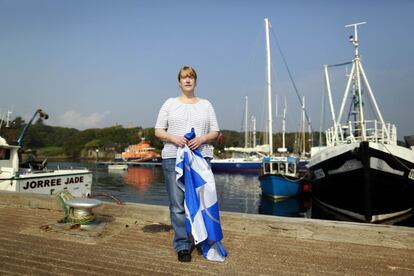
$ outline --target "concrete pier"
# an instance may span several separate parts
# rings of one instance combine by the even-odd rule
[[[414,229],[407,227],[314,220],[222,212],[221,219],[225,238],[223,243],[230,254],[224,263],[216,263],[207,261],[194,249],[192,263],[179,263],[172,247],[172,234],[167,207],[138,204],[118,205],[114,203],[105,203],[94,209],[99,225],[93,229],[65,226],[56,222],[64,216],[63,210],[55,197],[0,192],[0,275],[197,275],[358,275],[414,275]]]

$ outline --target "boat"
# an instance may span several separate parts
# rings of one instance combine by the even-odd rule
[[[282,147],[278,149],[278,155],[273,155],[273,143],[272,120],[272,94],[271,89],[272,85],[271,80],[271,59],[269,33],[270,23],[267,17],[265,20],[266,42],[267,64],[267,82],[268,116],[269,154],[262,159],[262,170],[259,177],[262,193],[267,196],[277,199],[297,196],[308,191],[308,185],[305,185],[302,180],[306,174],[301,175],[297,168],[300,161],[300,156],[289,154],[285,146],[285,128],[286,102],[283,114],[282,131]]]
[[[244,120],[244,132],[245,136],[244,143],[244,147],[232,147],[224,148],[225,152],[229,152],[233,155],[229,158],[213,158],[211,161],[211,168],[214,173],[231,173],[254,174],[259,174],[261,170],[263,152],[267,152],[267,148],[262,148],[264,146],[256,145],[255,128],[255,117],[252,118],[253,126],[253,135],[252,144],[249,148],[248,115],[248,98],[246,95],[245,99]]]
[[[326,130],[326,146],[312,155],[308,165],[312,174],[312,190],[314,201],[330,209],[359,221],[371,223],[382,222],[412,212],[414,199],[414,151],[410,149],[397,144],[397,131],[396,126],[385,122],[383,118],[361,62],[359,51],[358,26],[367,23],[362,22],[344,26],[354,28],[354,34],[349,40],[353,44],[355,53],[352,61],[345,64],[353,64],[347,82],[337,118],[333,104],[328,68],[339,65],[324,65],[324,71],[333,126]],[[350,103],[350,112],[347,119],[342,119],[346,102]],[[375,113],[370,115],[363,107],[369,102],[373,105]]]
[[[236,173],[257,174],[261,171],[262,160],[255,158],[251,159],[243,157],[239,158],[231,157],[233,158],[217,159],[211,159],[211,166],[213,173]]]
[[[23,130],[17,141],[17,145],[9,145],[5,139],[0,136],[0,190],[21,193],[35,193],[40,194],[53,195],[61,191],[69,191],[74,197],[87,197],[91,195],[92,179],[92,172],[85,168],[75,169],[60,169],[60,167],[52,170],[47,168],[47,159],[40,162],[32,159],[22,163],[21,156],[22,146],[25,135],[34,118],[38,115],[43,119],[47,119],[48,115],[40,109],[38,109]]]
[[[109,171],[123,171],[128,170],[128,164],[108,164],[107,167]]]
[[[137,144],[131,145],[126,148],[120,155],[115,156],[114,162],[154,162],[158,163],[161,162],[161,155],[155,151],[155,148],[151,146],[150,141],[143,139]]]

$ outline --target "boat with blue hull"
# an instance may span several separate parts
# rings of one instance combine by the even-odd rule
[[[270,52],[269,31],[270,25],[269,20],[265,18],[267,66],[267,67],[268,115],[269,155],[263,158],[262,163],[262,170],[259,177],[262,193],[267,196],[274,198],[282,198],[298,196],[304,192],[309,190],[308,185],[303,183],[302,181],[306,174],[306,167],[303,166],[303,161],[301,164],[301,171],[298,170],[300,159],[299,157],[288,153],[285,144],[285,130],[286,108],[286,100],[285,103],[285,107],[283,113],[282,134],[282,147],[278,149],[278,154],[276,157],[273,153],[272,113],[271,70]]]
[[[231,158],[213,158],[211,161],[211,167],[214,173],[230,173],[253,174],[259,174],[261,170],[262,162],[262,158],[267,151],[268,153],[268,147],[261,145],[256,145],[256,135],[255,118],[256,117],[252,116],[252,134],[253,138],[249,139],[249,135],[248,114],[248,98],[246,95],[245,99],[244,120],[244,147],[232,147],[224,148],[225,151],[232,154]]]
[[[301,174],[298,170],[299,158],[294,156],[282,156],[280,157],[265,157],[263,160],[263,171],[259,178],[262,191],[263,194],[273,198],[277,198],[294,197],[309,191],[309,185],[302,181],[305,176],[305,172]]]
[[[241,158],[230,158],[226,159],[211,159],[211,167],[214,173],[240,173],[253,174],[257,174],[261,171],[262,165],[262,160],[248,160]]]

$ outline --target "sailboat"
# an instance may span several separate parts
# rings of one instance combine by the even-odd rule
[[[327,90],[333,126],[326,131],[326,147],[313,155],[310,160],[309,167],[312,173],[312,191],[314,200],[330,209],[359,221],[368,222],[378,222],[404,215],[412,211],[414,199],[414,150],[397,145],[397,130],[394,124],[385,123],[362,65],[359,51],[358,26],[367,22],[362,22],[344,26],[354,28],[354,34],[349,40],[353,44],[355,52],[351,71],[348,79],[337,119],[333,105],[328,71],[329,65],[324,66]],[[374,107],[375,115],[371,121],[364,109],[369,100]],[[347,122],[342,120],[345,106],[348,101],[350,102],[350,111]]]
[[[300,159],[298,156],[288,154],[285,144],[285,127],[286,105],[285,105],[283,118],[282,133],[282,147],[278,149],[278,156],[273,156],[273,144],[272,121],[272,93],[271,89],[272,85],[271,80],[271,58],[269,32],[270,24],[268,18],[265,18],[266,47],[267,59],[267,81],[268,115],[269,155],[264,157],[262,161],[262,170],[259,177],[262,193],[267,196],[274,198],[283,198],[297,196],[306,191],[308,186],[305,187],[301,180],[303,176],[298,172],[298,166]]]
[[[245,132],[244,147],[233,147],[225,148],[224,150],[232,153],[232,158],[227,158],[221,159],[213,158],[211,161],[211,167],[214,172],[236,173],[257,174],[261,171],[262,160],[263,152],[267,152],[267,147],[260,146],[255,144],[256,139],[255,136],[255,121],[254,117],[252,118],[253,126],[253,135],[252,144],[249,148],[248,135],[248,98],[246,95],[245,99],[244,120],[244,128]]]

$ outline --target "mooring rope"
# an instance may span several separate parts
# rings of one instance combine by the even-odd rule
[[[292,182],[298,182],[302,180],[307,176],[305,175],[304,175],[298,179],[296,180],[290,179],[284,175],[282,173],[282,177],[286,180]]]
[[[119,205],[123,205],[124,203],[120,200],[118,199],[114,196],[108,194],[102,193],[98,193],[100,194],[95,194],[92,196],[89,197],[92,198],[109,198],[116,202]]]
[[[56,194],[58,200],[63,206],[64,211],[65,215],[62,219],[57,222],[62,223],[83,224],[88,224],[95,220],[95,215],[92,213],[79,214],[79,213],[75,215],[74,212],[74,208],[70,207],[66,202],[74,198],[70,192],[66,191],[61,191]]]
[[[393,159],[399,163],[405,168],[409,171],[412,170],[402,162],[396,157],[392,154],[392,152],[386,147],[384,143],[381,143],[384,147],[389,153]]]

